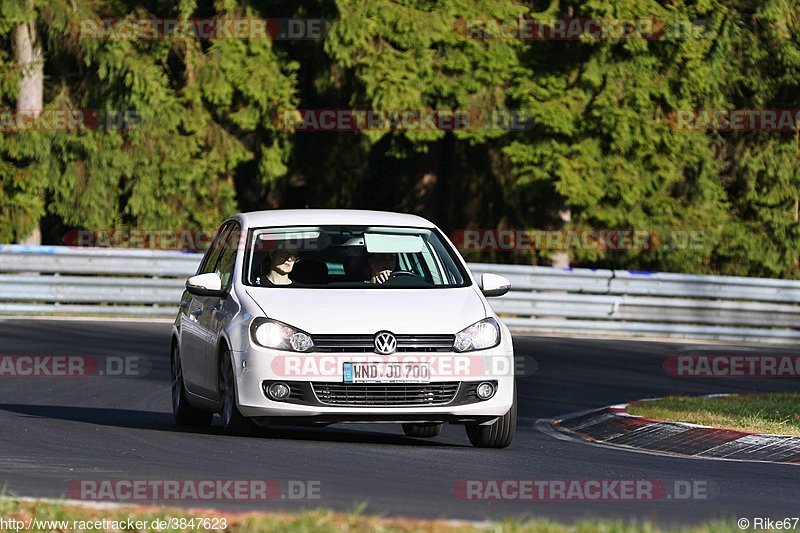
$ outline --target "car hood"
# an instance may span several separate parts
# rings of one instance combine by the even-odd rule
[[[373,334],[381,329],[401,334],[453,334],[487,316],[482,300],[472,287],[440,289],[331,289],[269,288],[247,287],[246,292],[259,305],[267,317],[284,322],[312,334]]]

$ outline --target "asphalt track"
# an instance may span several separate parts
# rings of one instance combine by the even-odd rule
[[[563,521],[597,517],[649,519],[671,524],[740,517],[791,517],[800,515],[800,467],[789,465],[726,462],[651,455],[559,440],[536,429],[536,420],[601,406],[673,393],[704,394],[727,392],[798,390],[797,379],[691,379],[670,377],[661,366],[668,355],[687,352],[800,354],[800,350],[697,344],[520,336],[514,338],[517,353],[536,358],[538,371],[519,380],[519,425],[514,443],[507,450],[481,450],[470,447],[461,426],[446,426],[441,436],[433,440],[407,438],[394,425],[337,425],[322,429],[285,429],[255,438],[223,437],[218,419],[210,429],[189,432],[172,425],[168,361],[169,324],[160,323],[17,320],[0,320],[0,355],[144,356],[152,360],[152,369],[145,377],[0,377],[0,483],[8,495],[64,497],[69,479],[262,479],[320,481],[320,500],[256,502],[228,501],[213,503],[212,507],[259,510],[294,510],[322,506],[346,511],[366,502],[366,512],[390,515],[479,520],[518,516],[548,517]],[[465,501],[453,495],[453,484],[464,479],[613,480],[640,479],[659,480],[669,487],[676,481],[699,480],[709,488],[705,499],[646,501],[563,501],[555,502]]]

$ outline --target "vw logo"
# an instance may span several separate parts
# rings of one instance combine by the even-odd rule
[[[397,342],[395,336],[390,332],[385,331],[376,333],[374,340],[375,352],[379,354],[386,355],[394,353],[397,347]]]

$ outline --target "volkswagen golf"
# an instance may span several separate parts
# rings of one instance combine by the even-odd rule
[[[194,276],[188,279],[172,330],[171,347],[172,406],[176,424],[207,426],[218,412],[226,434],[248,434],[257,426],[316,425],[351,422],[400,423],[407,436],[436,437],[445,423],[463,425],[473,446],[502,448],[511,444],[516,424],[516,395],[511,334],[485,299],[505,294],[511,288],[508,279],[486,272],[476,282],[454,245],[434,224],[418,216],[375,211],[303,209],[243,213],[232,216],[221,225]]]

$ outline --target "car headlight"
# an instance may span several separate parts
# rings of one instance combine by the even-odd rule
[[[453,347],[455,351],[462,352],[486,349],[497,346],[500,342],[500,329],[499,325],[495,319],[491,317],[475,323],[456,334]]]
[[[293,327],[278,321],[264,318],[258,318],[253,321],[251,325],[251,336],[255,343],[263,347],[281,350],[300,352],[308,352],[315,346],[310,336],[306,333]]]

